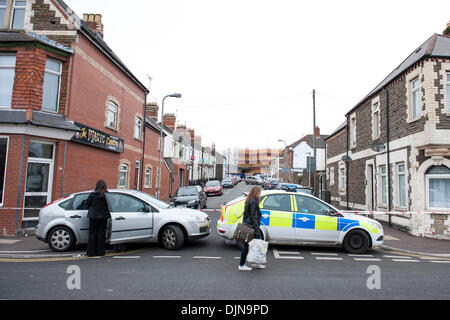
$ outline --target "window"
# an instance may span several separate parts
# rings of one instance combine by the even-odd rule
[[[298,195],[295,196],[296,199],[297,205],[297,211],[303,213],[309,213],[322,215],[326,215],[331,212],[335,212],[332,208],[317,200],[309,197]]]
[[[447,72],[446,75],[446,81],[447,79],[446,83],[447,95],[447,111],[450,112],[450,72]]]
[[[146,204],[140,200],[128,195],[115,193],[107,193],[106,196],[110,205],[112,212],[145,212]]]
[[[152,175],[152,169],[149,167],[148,166],[145,170],[145,174],[144,183],[145,187],[151,188],[149,187],[151,187]]]
[[[70,211],[71,210],[88,210],[87,204],[87,200],[89,196],[89,193],[83,193],[85,194],[81,194],[74,197]]]
[[[419,78],[417,78],[411,81],[412,106],[412,119],[416,119],[420,117],[421,110],[420,101],[420,85]]]
[[[117,123],[118,107],[114,102],[110,101],[108,101],[107,118],[107,126],[113,129],[117,129]]]
[[[428,208],[445,209],[450,209],[450,197],[448,196],[450,193],[450,169],[443,165],[438,166],[434,166],[428,169],[426,173],[426,183],[428,203]]]
[[[122,164],[120,165],[119,182],[119,187],[124,188],[126,188],[128,179],[129,166],[126,164]]]
[[[405,165],[406,164],[402,163],[401,164],[397,164],[398,186],[398,205],[404,207],[406,207],[406,182],[405,169]]]
[[[135,138],[139,140],[140,140],[142,135],[142,119],[140,117],[136,117],[135,128]]]
[[[9,108],[11,107],[12,93],[13,89],[15,72],[16,56],[9,54],[0,54],[0,108],[4,107]]]
[[[330,170],[330,186],[334,186],[334,180],[335,182],[334,173],[334,167],[331,167]]]
[[[373,138],[376,139],[380,137],[380,111],[379,104],[377,101],[373,106]]]
[[[281,211],[291,211],[291,202],[290,195],[288,194],[278,194],[274,195],[268,195],[264,202],[264,209],[270,210]]]
[[[0,207],[3,203],[5,186],[6,172],[7,159],[8,149],[8,144],[9,140],[8,137],[0,137]]]
[[[44,83],[43,94],[43,99],[42,110],[57,112],[58,110],[60,91],[60,85],[61,75],[62,63],[58,61],[53,59],[47,58],[45,69]]]
[[[380,171],[381,183],[381,204],[387,205],[387,181],[386,166],[384,165],[379,167]]]
[[[351,138],[350,136],[351,142],[351,146],[354,147],[356,146],[356,117],[354,116],[352,116],[350,120],[350,130]]]
[[[0,29],[24,29],[24,22],[26,6],[26,0],[0,0]]]

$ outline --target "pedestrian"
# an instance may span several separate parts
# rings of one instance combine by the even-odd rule
[[[105,193],[108,192],[105,181],[99,180],[96,185],[95,191],[90,194],[87,201],[89,224],[89,234],[87,250],[87,256],[91,257],[98,256],[104,256],[105,254],[106,226],[108,221],[111,217]]]
[[[261,212],[259,206],[259,200],[261,193],[261,188],[258,186],[253,186],[248,195],[245,203],[245,207],[243,217],[243,223],[253,228],[254,230],[254,239],[262,239],[261,229],[259,228],[261,219]],[[249,247],[248,243],[244,243],[242,248],[240,262],[238,270],[243,271],[249,271],[253,269],[245,264],[248,253]],[[266,267],[263,265],[259,265],[254,268],[264,269]]]

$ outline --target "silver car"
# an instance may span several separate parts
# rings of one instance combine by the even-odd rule
[[[201,211],[187,208],[175,208],[143,192],[132,190],[117,189],[109,191],[106,195],[111,213],[111,218],[107,232],[106,243],[115,244],[133,242],[159,242],[165,249],[174,250],[181,248],[186,240],[194,240],[209,236],[211,229],[209,217]],[[91,191],[87,191],[69,195],[50,204],[41,209],[39,215],[39,223],[36,229],[36,237],[40,240],[46,242],[52,250],[60,252],[70,250],[77,244],[84,244],[88,242],[89,226],[86,201]]]

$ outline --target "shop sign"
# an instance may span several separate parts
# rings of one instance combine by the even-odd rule
[[[124,140],[115,136],[109,134],[77,122],[73,122],[76,126],[80,127],[80,131],[76,133],[72,139],[74,141],[92,146],[110,151],[121,153],[124,151]]]

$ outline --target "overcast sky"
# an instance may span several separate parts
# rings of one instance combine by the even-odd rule
[[[287,145],[312,132],[312,90],[316,89],[316,123],[321,129],[321,134],[331,134],[345,119],[345,114],[361,100],[411,53],[435,33],[442,33],[450,19],[450,0],[412,0],[343,1],[253,0],[64,0],[82,18],[83,13],[100,13],[103,17],[105,41],[142,83],[149,87],[148,75],[152,78],[149,101],[156,101],[161,106],[163,96],[176,92],[182,93],[182,99],[169,98],[165,100],[165,113],[177,113],[177,122],[184,124],[202,136],[203,146],[215,143],[218,150],[224,150],[229,147],[272,148],[285,147],[278,139],[286,140]]]

